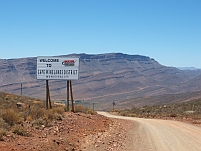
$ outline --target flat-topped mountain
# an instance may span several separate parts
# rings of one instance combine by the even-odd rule
[[[180,70],[176,68],[163,66],[153,59],[149,57],[137,55],[131,55],[119,53],[110,53],[106,54],[99,54],[95,55],[83,54],[73,54],[62,56],[63,57],[80,57],[80,67],[79,80],[72,81],[73,85],[73,90],[75,101],[76,99],[83,100],[92,100],[96,102],[103,100],[113,101],[137,97],[159,95],[173,93],[173,94],[197,91],[201,89],[200,80],[201,70]],[[0,59],[0,91],[18,94],[21,92],[20,87],[22,82],[23,90],[23,95],[44,99],[45,99],[45,80],[36,80],[36,58],[23,58],[19,59]],[[52,99],[66,99],[66,81],[56,80],[50,80],[50,91]]]

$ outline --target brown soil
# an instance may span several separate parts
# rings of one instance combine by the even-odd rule
[[[110,119],[106,117],[99,115],[91,115],[80,113],[74,113],[66,112],[62,120],[63,121],[53,121],[50,127],[46,127],[43,125],[37,128],[31,125],[30,123],[26,122],[23,123],[23,127],[25,127],[28,132],[29,137],[22,136],[15,134],[11,133],[7,133],[7,135],[3,137],[3,141],[0,141],[0,150],[3,151],[50,151],[48,150],[55,151],[67,151],[80,150],[78,151],[85,150],[113,150],[114,148],[119,149],[124,146],[124,142],[126,138],[126,131],[129,127],[129,122],[123,122],[120,120],[114,119]]]

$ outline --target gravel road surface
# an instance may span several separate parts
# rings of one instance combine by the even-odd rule
[[[128,138],[126,142],[126,147],[122,150],[127,151],[201,151],[201,127],[199,127],[192,125],[176,121],[169,120],[149,119],[127,117],[112,115],[108,113],[104,112],[97,112],[100,114],[111,118],[115,118],[128,120],[132,121],[134,126],[133,127],[128,133]]]

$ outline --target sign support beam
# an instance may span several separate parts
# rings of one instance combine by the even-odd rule
[[[37,65],[36,78],[39,80],[46,80],[46,109],[50,108],[51,109],[52,108],[50,96],[50,91],[49,87],[48,80],[67,80],[67,94],[66,111],[68,111],[70,110],[69,99],[70,94],[68,93],[71,93],[72,107],[72,112],[74,112],[74,104],[72,88],[72,84],[71,80],[78,80],[79,78],[79,69],[80,59],[76,57],[68,57],[70,58],[63,57],[41,56],[42,57],[37,57]],[[21,96],[22,94],[22,83],[21,85]]]
[[[50,96],[50,92],[49,87],[48,80],[46,80],[46,109],[48,109],[48,103],[50,107],[50,109],[52,109],[51,101]]]
[[[72,87],[72,83],[70,79],[70,89],[71,95],[72,107],[72,112],[76,112],[74,110],[74,103],[73,96]]]
[[[67,98],[66,107],[66,111],[69,111],[69,80],[67,80]]]
[[[46,80],[46,109],[48,109],[48,102],[49,96],[48,89],[49,91],[48,86],[49,88],[48,84],[48,80]]]

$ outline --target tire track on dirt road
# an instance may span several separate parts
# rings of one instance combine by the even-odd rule
[[[131,117],[127,117],[112,115],[108,113],[104,112],[98,112],[99,114],[112,118],[116,118],[121,119],[128,120],[132,121],[134,126],[133,129],[128,132],[129,139],[126,142],[126,146],[123,151],[201,151],[201,127],[198,127],[193,125],[180,122],[176,121],[167,120],[151,119],[135,118]]]

